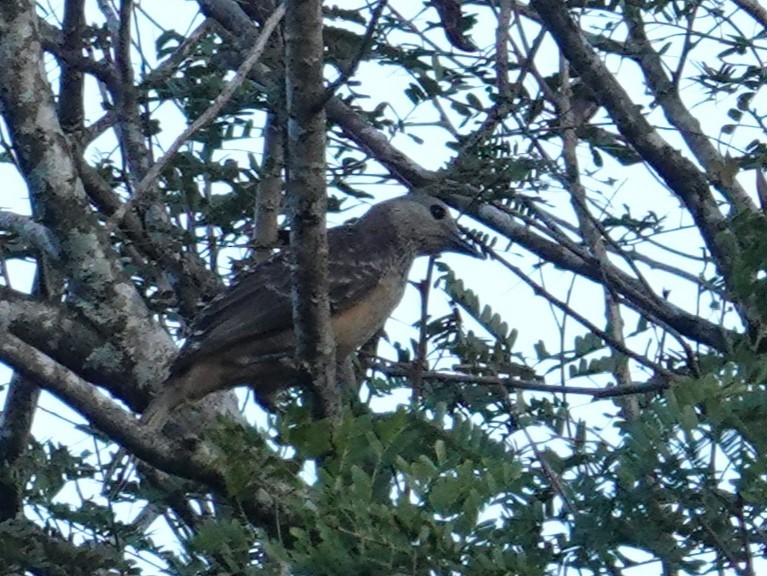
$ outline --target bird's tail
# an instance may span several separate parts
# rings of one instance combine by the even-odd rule
[[[143,413],[139,421],[142,428],[149,432],[161,430],[163,426],[168,419],[172,410],[177,404],[172,396],[164,392],[152,400]],[[165,390],[170,391],[170,389]]]

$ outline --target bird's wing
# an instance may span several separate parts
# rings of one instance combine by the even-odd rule
[[[195,320],[191,334],[171,367],[171,374],[182,373],[197,360],[223,351],[237,343],[249,338],[265,338],[290,326],[291,314],[289,254],[283,252],[262,263],[215,297],[200,313]]]
[[[181,373],[199,358],[215,354],[247,340],[265,339],[292,328],[291,281],[289,264],[290,252],[286,250],[259,265],[212,300],[195,321],[192,334],[172,366],[171,373]],[[337,314],[355,305],[379,283],[392,256],[385,242],[374,245],[352,225],[332,228],[328,233],[329,251],[329,295],[332,314]]]

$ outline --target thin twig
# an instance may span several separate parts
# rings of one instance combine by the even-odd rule
[[[371,13],[371,17],[356,53],[347,66],[343,69],[338,77],[328,85],[320,102],[317,103],[316,109],[320,109],[324,107],[328,100],[334,96],[339,87],[346,83],[355,73],[364,56],[365,56],[370,48],[376,28],[384,8],[388,5],[388,0],[379,0],[378,4]]]
[[[483,249],[495,260],[512,272],[531,288],[537,294],[542,295],[555,306],[573,318],[615,350],[633,359],[639,363],[650,368],[657,373],[669,379],[673,378],[674,374],[665,368],[642,355],[629,349],[625,344],[615,339],[610,334],[598,327],[552,294],[546,291],[519,268],[509,262],[490,247],[483,244]]]
[[[595,399],[605,399],[661,392],[669,388],[674,379],[656,378],[644,383],[635,383],[623,385],[618,387],[600,388],[546,384],[542,382],[497,376],[483,376],[479,375],[433,371],[421,371],[421,377],[423,381],[437,382],[448,384],[473,384],[483,386],[500,386],[506,389],[540,392],[555,394],[573,394],[589,396]],[[411,363],[385,363],[380,361],[373,364],[370,368],[388,376],[410,378],[414,376],[414,369]]]
[[[161,173],[181,147],[190,137],[218,116],[223,107],[228,103],[236,91],[248,77],[248,72],[257,63],[266,47],[267,42],[285,13],[285,4],[280,4],[265,23],[257,41],[233,77],[206,111],[191,124],[171,145],[165,154],[152,166],[138,185],[132,198],[120,207],[110,219],[107,224],[107,228],[113,228],[120,222],[127,212],[135,206],[152,186]]]
[[[428,262],[427,273],[425,278],[416,284],[421,300],[419,331],[419,337],[417,347],[415,360],[416,370],[413,375],[412,390],[412,401],[415,402],[420,399],[422,390],[421,385],[422,380],[421,376],[423,372],[428,365],[426,360],[428,341],[428,305],[435,260],[432,256]]]

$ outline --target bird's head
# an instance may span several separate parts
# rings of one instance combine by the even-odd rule
[[[372,208],[367,215],[377,219],[383,217],[396,231],[398,239],[407,247],[414,250],[417,256],[438,254],[442,252],[456,252],[475,257],[483,256],[462,233],[450,213],[447,205],[440,200],[424,193],[411,193],[381,203]]]

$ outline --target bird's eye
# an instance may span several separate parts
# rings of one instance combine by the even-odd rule
[[[435,219],[439,220],[443,219],[446,215],[446,209],[442,206],[438,204],[432,204],[430,207],[430,211],[432,215]]]

